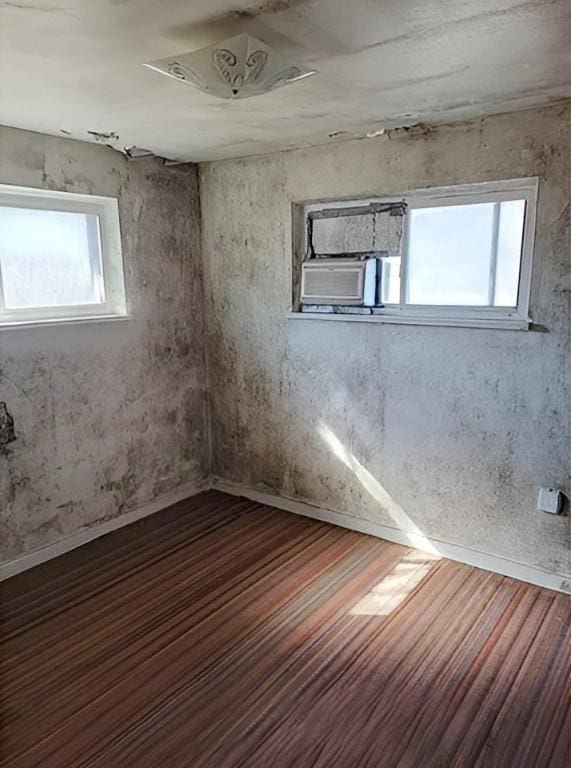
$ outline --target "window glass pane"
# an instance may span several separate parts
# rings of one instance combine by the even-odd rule
[[[400,304],[400,279],[401,257],[386,257],[381,260],[381,303],[386,304]]]
[[[501,202],[498,235],[498,248],[494,300],[494,305],[499,306],[513,307],[517,306],[519,277],[520,270],[525,210],[525,200]]]
[[[410,210],[408,253],[407,304],[486,306],[489,302],[490,274],[494,212],[494,203],[472,204],[415,209]]]
[[[0,263],[5,303],[7,309],[94,304],[104,303],[104,295],[98,215],[0,206]]]

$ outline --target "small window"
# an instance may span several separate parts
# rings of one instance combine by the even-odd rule
[[[117,201],[112,198],[40,190],[0,185],[0,324],[9,325],[121,316],[126,316],[126,309]]]
[[[300,294],[296,297],[294,284],[294,305],[303,313],[371,317],[390,322],[425,322],[435,324],[487,325],[522,327],[529,323],[528,311],[537,188],[537,179],[526,179],[409,192],[396,200],[372,200],[308,205],[304,207],[305,233],[301,266]],[[325,281],[317,303],[305,298],[303,273],[311,266],[317,286],[320,272],[330,280],[338,266],[346,268],[348,259],[375,261],[376,289],[373,293],[363,280],[362,302],[352,301],[353,306],[343,306],[342,300],[328,301]]]

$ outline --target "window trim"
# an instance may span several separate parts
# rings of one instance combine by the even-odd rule
[[[0,328],[7,328],[34,325],[81,322],[96,320],[121,319],[128,317],[126,301],[118,205],[116,198],[19,186],[0,184],[0,206],[26,208],[37,210],[79,213],[98,216],[105,302],[98,304],[88,304],[10,309],[4,307],[1,270],[0,275]]]
[[[376,308],[373,314],[347,314],[301,312],[301,308],[292,307],[289,316],[298,319],[310,319],[435,325],[516,329],[528,329],[532,321],[529,315],[530,297],[538,189],[538,177],[524,178],[426,188],[416,188],[391,197],[358,199],[326,202],[293,203],[302,208],[304,222],[308,212],[332,208],[363,206],[363,203],[386,203],[405,202],[408,210],[427,207],[518,200],[526,201],[518,291],[518,302],[516,307],[473,306],[418,305],[399,303]],[[405,295],[407,280],[407,261],[406,257],[410,223],[410,218],[405,215],[402,248],[402,257],[400,295],[402,303]],[[307,234],[304,227],[302,254],[307,250]],[[302,259],[297,258],[295,264],[301,264]],[[299,216],[293,216],[294,222],[299,221]]]

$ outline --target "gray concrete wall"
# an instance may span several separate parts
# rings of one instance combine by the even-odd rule
[[[202,165],[200,173],[212,398],[213,472],[220,477],[376,521],[404,528],[559,573],[568,571],[568,520],[535,512],[536,486],[553,482],[571,491],[569,425],[570,344],[569,309],[569,130],[571,111],[568,106],[501,116],[426,132],[402,130],[377,138],[256,158]],[[538,175],[540,179],[538,219],[532,290],[532,317],[544,332],[534,332],[370,324],[287,318],[291,300],[291,201],[397,195],[405,189]]]
[[[131,318],[125,321],[0,331],[0,396],[12,414],[17,438],[0,452],[0,518],[2,559],[9,559],[48,544],[170,492],[205,479],[208,474],[202,278],[200,251],[200,215],[196,167],[165,168],[158,160],[128,161],[115,151],[100,146],[10,129],[0,129],[0,182],[119,197],[127,296]]]

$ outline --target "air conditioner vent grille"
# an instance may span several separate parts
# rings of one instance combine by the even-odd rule
[[[306,304],[375,305],[378,273],[377,267],[378,259],[374,258],[365,259],[347,258],[316,258],[306,261],[302,266],[301,301]]]
[[[345,269],[325,268],[319,270],[315,269],[306,271],[304,285],[304,297],[339,299],[349,299],[356,300],[361,299],[362,270],[352,269]]]

